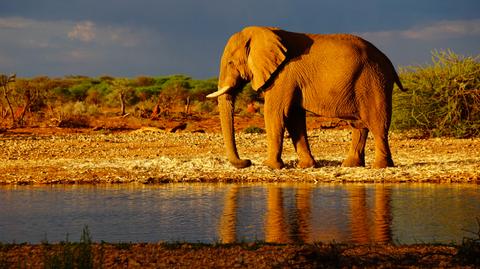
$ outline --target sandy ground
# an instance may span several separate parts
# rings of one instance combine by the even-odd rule
[[[340,165],[347,152],[350,141],[350,133],[349,129],[339,130],[310,129],[309,140],[318,168],[302,169],[296,167],[297,158],[290,139],[285,139],[283,157],[287,167],[280,170],[272,170],[261,164],[265,158],[266,144],[266,134],[247,134],[240,131],[236,136],[240,157],[252,159],[253,166],[243,169],[236,169],[227,162],[224,152],[223,140],[219,132],[196,133],[188,130],[174,133],[152,127],[145,127],[135,130],[118,132],[83,130],[44,129],[39,128],[26,131],[12,130],[0,134],[0,184],[86,183],[124,183],[135,182],[148,183],[171,182],[341,182],[447,182],[480,183],[480,139],[458,139],[450,138],[412,139],[406,134],[390,133],[390,142],[396,167],[384,169],[372,169],[370,166],[374,159],[373,140],[370,134],[367,144],[365,168],[345,168]]]

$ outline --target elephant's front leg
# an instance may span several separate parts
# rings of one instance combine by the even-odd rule
[[[264,115],[265,124],[267,137],[267,159],[263,164],[274,169],[280,169],[284,167],[284,164],[281,158],[283,143],[284,133],[285,129],[284,114],[283,110],[277,100],[274,100],[273,101],[268,91],[265,96]]]

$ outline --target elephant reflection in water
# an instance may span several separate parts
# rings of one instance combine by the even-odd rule
[[[289,237],[287,233],[287,225],[285,221],[285,213],[283,205],[283,194],[281,188],[277,187],[273,187],[268,189],[267,200],[267,210],[265,218],[265,242],[270,242],[285,243],[289,242]]]
[[[367,204],[365,187],[360,186],[348,189],[350,200],[350,224],[351,236],[346,236],[336,227],[330,227],[319,229],[312,228],[312,214],[311,205],[312,187],[300,187],[295,189],[295,207],[292,214],[287,214],[284,205],[284,197],[282,187],[269,187],[267,190],[267,200],[264,229],[265,242],[285,243],[322,241],[331,240],[337,240],[345,238],[350,238],[355,243],[366,243],[371,242],[386,243],[391,241],[391,233],[390,226],[391,222],[390,211],[390,189],[382,186],[375,187],[375,217],[373,225],[370,224]],[[222,243],[231,243],[236,242],[236,229],[238,196],[239,186],[232,186],[227,193],[225,197],[225,207],[220,221],[219,234]],[[373,237],[370,236],[370,227],[373,226]]]
[[[265,225],[264,229],[265,233],[265,242],[280,243],[300,243],[317,241],[321,238],[326,238],[337,239],[342,237],[340,230],[336,227],[329,227],[322,229],[316,229],[317,227],[312,226],[312,212],[311,207],[312,187],[308,186],[295,188],[295,206],[292,212],[286,213],[283,203],[283,190],[279,187],[272,187],[268,189],[267,202],[267,208]]]
[[[359,244],[375,242],[378,243],[386,243],[391,242],[392,238],[390,224],[391,226],[391,208],[390,204],[391,196],[391,189],[382,185],[377,185],[375,188],[375,206],[374,210],[373,223],[370,219],[368,212],[366,189],[365,186],[356,186],[348,189],[350,200],[350,206],[352,241]]]
[[[391,208],[390,204],[391,196],[391,189],[382,185],[375,186],[375,207],[373,221],[370,218],[368,214],[367,197],[365,186],[356,186],[349,189],[350,201],[350,209],[351,217],[350,228],[352,232],[352,241],[358,244],[375,242],[378,243],[387,243],[392,241],[392,235],[390,227],[392,221],[391,216]],[[373,231],[369,229],[373,227]]]
[[[224,206],[224,210],[220,222],[220,227],[219,231],[221,243],[234,243],[236,240],[236,213],[238,196],[238,192],[239,186],[230,186],[230,188],[227,192],[225,199]]]

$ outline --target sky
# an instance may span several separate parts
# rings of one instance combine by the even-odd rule
[[[142,75],[153,76],[184,74],[199,79],[209,78],[218,76],[219,63],[223,48],[230,35],[249,25],[275,26],[290,31],[316,33],[352,33],[363,37],[373,43],[389,57],[396,67],[427,64],[431,62],[431,50],[451,49],[456,53],[468,56],[480,55],[480,0],[244,0],[0,0],[0,73],[17,73],[19,77],[82,75],[96,77],[103,75],[134,77]]]

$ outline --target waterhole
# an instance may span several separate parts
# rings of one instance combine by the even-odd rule
[[[0,242],[4,243],[78,241],[84,227],[88,226],[93,241],[120,242],[185,242],[224,243],[262,241],[279,243],[326,242],[365,243],[460,243],[464,237],[475,237],[479,230],[480,206],[480,194],[478,185],[396,184],[213,184],[176,184],[154,185],[129,184],[125,185],[60,185],[38,186],[0,186]]]

